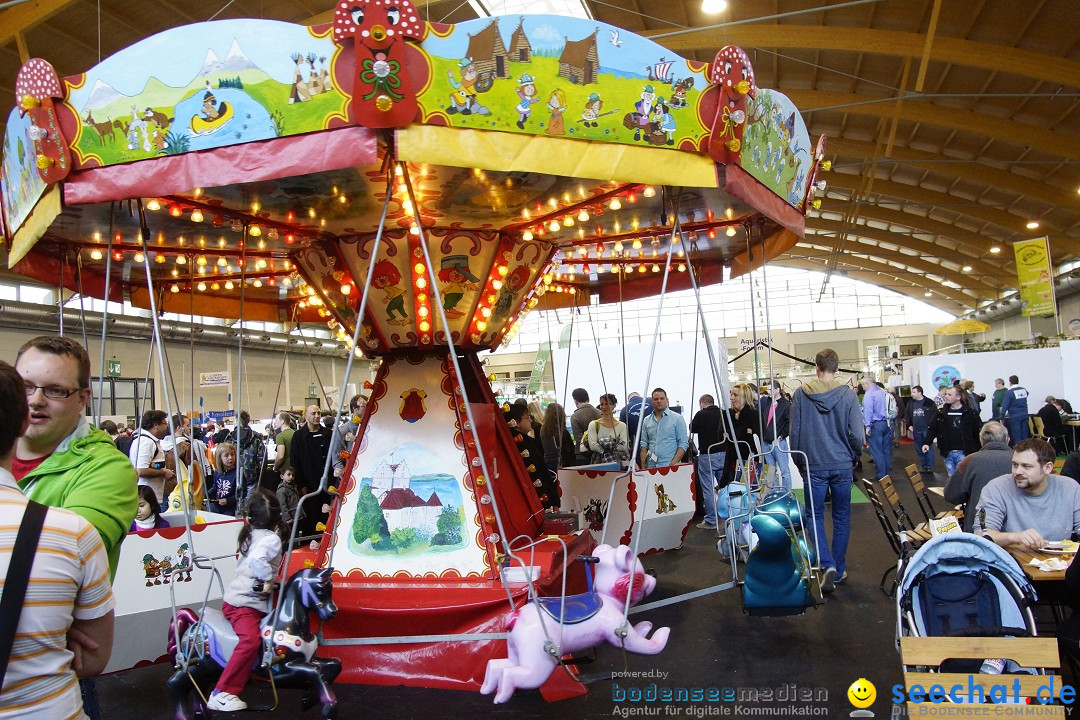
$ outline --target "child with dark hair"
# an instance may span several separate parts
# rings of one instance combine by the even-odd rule
[[[170,523],[160,516],[160,505],[152,488],[146,485],[137,486],[138,498],[137,513],[130,527],[129,532],[170,527]]]
[[[269,611],[276,577],[282,563],[281,509],[276,496],[268,490],[260,488],[250,495],[247,510],[247,520],[238,536],[239,558],[235,577],[226,589],[222,605],[222,612],[237,634],[238,641],[208,701],[209,709],[225,712],[244,710],[248,705],[238,697],[246,685],[253,666],[261,651],[260,622]]]

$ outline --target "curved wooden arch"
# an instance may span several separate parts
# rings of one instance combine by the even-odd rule
[[[736,44],[748,49],[754,47],[842,51],[921,59],[926,49],[926,34],[865,28],[800,25],[796,27],[789,25],[748,24],[717,29],[680,32],[677,36],[661,31],[640,33],[671,49],[680,52],[718,48],[728,44]],[[938,34],[934,38],[927,57],[931,61],[949,63],[1038,79],[1072,88],[1080,88],[1080,62],[1064,58],[1002,45],[972,41]]]

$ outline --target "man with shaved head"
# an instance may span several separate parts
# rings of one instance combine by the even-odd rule
[[[295,479],[297,490],[305,494],[319,488],[331,442],[332,431],[321,424],[321,409],[316,404],[306,407],[303,425],[293,434],[289,456],[295,472]],[[321,511],[324,504],[330,501],[330,495],[324,492],[309,499],[303,504],[304,515],[300,522],[299,531],[301,536],[315,534],[317,522],[325,522],[327,515]]]

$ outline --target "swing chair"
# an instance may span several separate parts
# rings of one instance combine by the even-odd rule
[[[734,277],[794,246],[813,198],[825,144],[812,148],[796,108],[780,93],[757,88],[746,53],[725,47],[712,64],[677,59],[693,82],[668,145],[643,144],[619,123],[553,123],[538,110],[519,124],[509,111],[518,101],[511,83],[498,77],[482,100],[489,114],[448,112],[464,41],[493,23],[490,19],[452,25],[429,23],[405,0],[391,37],[385,7],[362,0],[342,4],[334,25],[309,27],[259,20],[225,20],[172,29],[130,47],[77,77],[60,79],[44,59],[31,60],[20,74],[4,147],[20,142],[32,152],[4,155],[4,225],[9,265],[18,273],[72,287],[78,279],[85,294],[165,312],[326,326],[349,357],[366,356],[378,367],[360,429],[341,480],[331,477],[329,456],[317,491],[331,495],[331,511],[317,547],[297,546],[294,526],[285,570],[331,568],[338,617],[322,627],[324,644],[343,659],[343,681],[476,689],[490,657],[501,650],[506,609],[584,587],[584,575],[571,559],[590,552],[596,542],[588,533],[546,537],[542,509],[527,475],[527,464],[500,414],[478,355],[510,340],[529,311],[649,296],[721,281],[725,265]],[[143,87],[177,57],[215,50],[221,37],[247,51],[262,75],[261,89],[232,87],[231,78],[198,78],[194,90],[216,81],[215,95],[238,110],[215,134],[185,134],[202,93],[183,87],[168,97],[124,97],[123,105],[159,104],[174,121],[173,140],[161,151],[102,147],[82,129],[79,112],[99,80],[114,87]],[[601,72],[595,89],[611,107],[651,107],[667,88],[648,90],[632,69],[671,51],[623,31],[622,59],[597,45],[601,67],[618,67],[634,57],[625,77]],[[278,74],[275,48],[301,48],[332,59],[322,95],[287,104],[292,74]],[[597,23],[565,17],[512,17],[493,22],[533,33],[552,26],[568,38],[597,38]],[[754,103],[794,113],[794,133],[766,127],[744,136]],[[753,150],[767,139],[789,158],[780,176],[765,170]],[[554,63],[527,68],[543,89],[567,85]],[[639,503],[654,492],[654,473],[634,470]],[[754,254],[720,236],[756,231]],[[385,54],[385,66],[360,60],[375,50]],[[82,271],[56,259],[75,252]],[[582,691],[565,685],[553,695]]]

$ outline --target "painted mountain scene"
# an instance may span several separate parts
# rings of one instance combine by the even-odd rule
[[[96,164],[107,165],[317,131],[326,127],[330,117],[344,115],[347,99],[336,89],[331,70],[335,47],[328,36],[316,37],[305,27],[278,22],[245,20],[204,23],[176,28],[117,53],[80,77],[68,78],[68,105],[80,118],[80,131],[73,146],[79,166]],[[161,43],[181,50],[164,58],[160,52]]]

